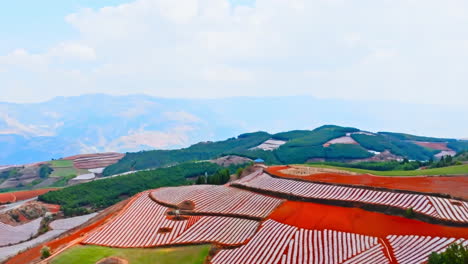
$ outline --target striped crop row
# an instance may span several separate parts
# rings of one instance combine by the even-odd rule
[[[444,251],[449,246],[454,243],[463,244],[461,245],[468,246],[468,239],[460,239],[439,237],[419,236],[414,235],[410,235],[400,236],[392,235],[387,237],[393,249],[396,258],[398,263],[403,264],[418,264],[428,259],[429,255],[433,252],[440,252]]]
[[[217,264],[237,263],[250,264],[276,263],[287,264],[314,263],[389,263],[388,258],[384,255],[383,248],[377,238],[361,235],[331,230],[309,230],[295,227],[280,223],[273,220],[268,220],[263,223],[261,228],[253,238],[245,245],[235,249],[222,250],[213,258],[212,263]]]
[[[391,192],[387,191],[379,191],[356,187],[351,187],[322,184],[292,180],[275,178],[264,173],[248,181],[236,182],[237,184],[245,186],[279,193],[307,198],[342,201],[357,202],[395,207],[404,209],[411,208],[416,212],[439,219],[452,222],[463,223],[468,223],[468,203],[464,201],[437,197],[427,195]]]
[[[228,215],[242,215],[263,218],[267,216],[285,200],[258,194],[252,192],[226,186],[202,185],[191,185],[193,186],[173,187],[161,188],[152,192],[152,198],[166,204],[177,205],[184,201],[190,201],[194,203],[194,211],[205,213],[216,213]]]
[[[151,247],[164,245],[179,244],[215,243],[227,245],[235,245],[243,243],[254,234],[258,226],[258,221],[230,217],[214,216],[190,216],[188,219],[178,220],[169,219],[167,215],[169,208],[162,206],[149,198],[149,192],[144,192],[138,196],[136,200],[121,214],[100,229],[86,237],[82,243],[114,247]]]

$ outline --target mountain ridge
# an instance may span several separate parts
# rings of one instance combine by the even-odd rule
[[[423,105],[417,106],[400,103],[370,102],[365,103],[333,99],[320,99],[304,96],[278,97],[241,97],[214,99],[185,99],[161,98],[144,95],[110,96],[104,93],[71,97],[57,97],[46,102],[26,104],[10,103],[0,103],[0,146],[3,150],[0,154],[0,164],[23,164],[78,154],[114,151],[119,152],[132,152],[141,150],[182,148],[201,141],[214,141],[251,131],[265,130],[273,133],[295,129],[309,129],[328,123],[357,127],[371,131],[401,131],[398,127],[405,127],[405,133],[420,134],[446,134],[446,127],[452,127],[451,131],[462,131],[464,125],[459,121],[457,108],[436,109]],[[435,127],[422,119],[416,117],[431,116],[432,120],[438,120],[439,126]],[[439,133],[428,133],[435,129]],[[406,115],[411,109],[412,115]]]

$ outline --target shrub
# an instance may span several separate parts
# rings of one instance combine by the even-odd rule
[[[405,216],[409,218],[415,217],[414,216],[414,212],[412,207],[408,208],[405,210]]]
[[[452,244],[445,252],[439,253],[433,252],[429,257],[428,264],[464,264],[468,263],[468,248],[458,244]]]
[[[46,246],[45,246],[41,249],[40,253],[41,251],[41,259],[45,259],[49,257],[51,255],[50,248]]]

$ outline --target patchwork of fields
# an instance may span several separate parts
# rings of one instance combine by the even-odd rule
[[[167,187],[145,191],[134,197],[126,207],[98,227],[84,234],[79,242],[86,247],[111,248],[115,251],[134,249],[211,244],[214,248],[206,259],[211,264],[252,263],[258,264],[267,263],[279,264],[306,263],[424,263],[432,252],[442,252],[454,243],[468,246],[468,203],[462,199],[451,199],[429,194],[424,194],[366,188],[371,186],[336,185],[331,182],[322,183],[270,175],[259,169],[253,173],[233,182],[221,186],[207,185],[196,185],[177,187]],[[52,259],[52,263],[63,263],[59,261],[76,250],[72,248]],[[415,216],[404,217],[397,212],[403,212],[410,207]]]

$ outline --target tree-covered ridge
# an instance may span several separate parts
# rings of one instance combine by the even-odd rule
[[[213,163],[207,162],[196,162],[194,163],[186,163],[171,167],[138,172],[131,174],[100,180],[90,182],[72,186],[59,190],[47,193],[39,197],[39,200],[47,203],[58,204],[62,206],[62,209],[66,215],[77,215],[105,208],[135,194],[145,190],[152,189],[164,186],[175,186],[188,184],[187,178],[193,177],[206,174],[211,175],[223,168]],[[237,167],[232,167],[232,174],[236,171]]]
[[[388,149],[392,154],[414,160],[428,160],[433,158],[434,154],[438,153],[439,151],[426,148],[415,144],[410,141],[406,141],[398,139],[394,137],[379,133],[375,135],[355,134],[350,136],[362,146],[367,149],[382,152]]]
[[[172,150],[162,150],[144,151],[133,153],[127,153],[124,158],[117,163],[106,168],[103,173],[105,175],[111,175],[123,172],[137,170],[169,166],[174,165],[178,163],[191,161],[206,160],[215,158],[228,151],[232,151],[233,152],[246,150],[256,146],[269,139],[271,135],[265,132],[258,132],[254,133],[249,133],[240,135],[236,138],[231,138],[223,141],[215,142],[201,142],[184,149]]]
[[[468,141],[415,136],[401,133],[381,132],[374,134],[363,134],[356,128],[326,125],[312,130],[295,130],[271,135],[265,132],[259,132],[243,134],[238,137],[216,142],[202,142],[183,149],[173,150],[158,150],[129,153],[117,163],[106,168],[103,175],[110,175],[128,171],[170,166],[182,162],[213,159],[226,155],[237,155],[253,159],[261,158],[268,164],[280,164],[303,163],[313,159],[319,159],[329,161],[347,162],[359,159],[365,159],[374,155],[368,150],[380,152],[387,150],[393,154],[411,160],[429,161],[440,151],[417,145],[412,141],[447,142],[449,147],[456,151],[468,150]],[[271,152],[252,148],[259,145],[269,139],[283,140],[287,142]],[[349,135],[360,145],[346,144],[333,144],[327,147],[323,146],[327,141]]]
[[[456,139],[444,138],[439,138],[422,136],[418,136],[404,133],[386,132],[378,132],[378,134],[385,135],[391,137],[393,137],[400,140],[414,141],[433,142],[448,142],[457,141]]]

